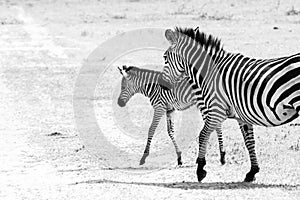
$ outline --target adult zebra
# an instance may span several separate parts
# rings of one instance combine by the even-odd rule
[[[175,140],[174,136],[174,132],[172,115],[175,110],[185,110],[192,106],[196,104],[192,90],[187,78],[182,80],[175,84],[174,90],[166,90],[162,89],[158,83],[158,79],[162,72],[157,71],[138,68],[132,66],[128,67],[124,65],[122,69],[118,67],[120,72],[123,76],[121,84],[121,92],[118,99],[118,106],[124,107],[129,100],[133,96],[137,93],[140,93],[149,98],[152,105],[154,109],[154,114],[152,122],[148,132],[148,138],[144,153],[140,161],[140,165],[144,164],[146,158],[149,154],[151,141],[157,127],[162,116],[166,113],[167,117],[167,128],[168,134],[172,141],[176,150],[177,158],[178,165],[182,165],[181,152]],[[220,153],[220,161],[222,165],[225,164],[225,152],[223,146],[223,141],[222,137],[221,124],[216,129],[218,137]]]
[[[188,76],[192,82],[195,94],[198,98],[197,99],[203,101],[205,106],[204,126],[199,135],[199,149],[197,161],[197,174],[199,183],[206,177],[206,171],[203,169],[206,164],[205,156],[207,142],[211,133],[227,118],[232,117],[238,120],[250,157],[251,167],[250,171],[246,174],[244,181],[251,182],[255,179],[255,174],[259,172],[259,168],[255,152],[255,143],[253,131],[253,125],[272,126],[276,126],[288,123],[299,116],[300,106],[300,54],[284,57],[272,59],[255,59],[244,56],[240,54],[229,53],[224,50],[219,39],[199,31],[199,29],[181,28],[176,27],[174,32],[170,29],[166,30],[165,35],[171,45],[164,54],[165,64],[162,75],[158,82],[164,87],[169,88],[183,77]]]

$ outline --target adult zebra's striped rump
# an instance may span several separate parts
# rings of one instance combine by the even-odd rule
[[[158,84],[158,80],[161,75],[161,72],[157,71],[132,67],[123,66],[122,68],[119,68],[120,72],[123,76],[121,86],[121,92],[118,99],[118,106],[124,107],[129,100],[133,96],[137,93],[140,93],[149,98],[150,102],[154,109],[154,114],[151,125],[148,132],[148,139],[143,156],[140,161],[140,164],[144,164],[146,158],[149,154],[151,141],[160,120],[165,113],[167,116],[167,127],[168,133],[174,145],[177,155],[178,164],[181,165],[182,164],[181,157],[181,152],[175,140],[174,133],[174,126],[172,117],[172,113],[176,110],[184,110],[196,104],[196,100],[191,88],[188,78],[183,79],[179,82],[175,84],[174,88],[171,90],[165,90]],[[223,148],[223,141],[222,137],[221,124],[217,130],[220,152],[220,159],[222,164],[226,163],[225,162],[225,152]],[[198,106],[203,107],[202,103],[197,105]]]
[[[198,167],[197,173],[199,182],[205,177],[206,173],[203,168],[205,164],[206,144],[209,138],[211,132],[215,130],[226,118],[231,117],[236,118],[239,122],[245,141],[246,146],[250,154],[251,168],[250,172],[246,176],[245,181],[253,181],[255,174],[259,171],[255,151],[255,144],[252,125],[272,126],[276,126],[288,123],[299,116],[300,108],[300,54],[271,59],[256,59],[247,57],[241,54],[229,53],[223,49],[221,41],[213,36],[201,32],[197,29],[185,28],[175,28],[175,31],[167,30],[165,34],[167,39],[171,45],[165,53],[164,58],[166,64],[159,82],[163,86],[171,88],[176,81],[180,81],[181,77],[189,77],[197,100],[201,99],[204,103],[205,107],[203,112],[207,113],[205,120],[205,125],[200,133],[199,140],[199,154],[197,159]]]

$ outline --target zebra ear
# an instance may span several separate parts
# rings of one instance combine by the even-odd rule
[[[124,78],[128,79],[129,76],[127,72],[126,73],[127,66],[123,65],[122,68],[122,70],[119,66],[118,68],[121,74]]]
[[[123,77],[127,79],[129,79],[129,77],[128,73],[124,70],[123,71]]]
[[[118,66],[119,73],[120,72],[123,76],[122,72],[122,69]]]
[[[177,43],[177,38],[175,32],[174,33],[171,29],[167,29],[165,32],[165,36],[166,38],[170,43],[172,45]]]

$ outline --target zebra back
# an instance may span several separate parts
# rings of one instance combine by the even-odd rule
[[[183,78],[183,79],[175,84],[173,90],[165,90],[158,84],[158,80],[161,75],[160,71],[138,68],[139,67],[129,66],[126,71],[129,77],[123,77],[122,81],[121,92],[119,99],[123,96],[128,102],[131,97],[137,93],[140,93],[149,98],[152,105],[154,106],[160,104],[171,106],[178,110],[182,110],[186,109],[195,104],[194,95],[193,96],[191,85],[189,81],[188,77]]]

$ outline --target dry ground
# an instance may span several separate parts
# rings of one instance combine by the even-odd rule
[[[138,28],[151,27],[170,28],[176,25],[192,27],[199,26],[201,30],[222,38],[226,49],[233,52],[241,52],[247,55],[259,58],[276,57],[299,52],[300,44],[300,5],[298,0],[282,1],[278,0],[254,1],[247,0],[239,1],[224,1],[219,0],[201,1],[155,1],[133,0],[116,2],[106,1],[65,0],[61,1],[16,1],[0,1],[0,93],[0,119],[2,126],[0,130],[0,199],[300,199],[300,156],[299,119],[282,127],[272,128],[255,127],[257,146],[257,152],[261,169],[254,184],[245,184],[240,182],[249,168],[248,156],[235,121],[229,120],[224,124],[224,141],[227,152],[227,165],[219,166],[216,136],[212,135],[208,149],[208,162],[207,167],[208,175],[202,184],[196,182],[194,159],[196,144],[193,137],[190,141],[190,145],[185,154],[185,168],[174,168],[174,163],[152,170],[140,172],[116,169],[114,158],[106,160],[90,155],[84,145],[76,128],[73,112],[73,91],[76,78],[83,62],[94,49],[103,42],[119,33]],[[140,66],[148,63],[163,64],[159,54],[144,53],[129,55],[117,61],[116,64],[126,63]],[[121,79],[116,78],[112,84],[97,88],[99,94],[103,88],[114,89]],[[95,98],[96,112],[101,112],[103,99]],[[146,115],[140,112],[144,120],[143,130],[150,122],[147,117],[152,113]],[[193,122],[200,125],[195,134],[200,130],[201,120]],[[149,105],[143,110],[151,111]],[[48,135],[56,132],[61,134]]]

